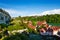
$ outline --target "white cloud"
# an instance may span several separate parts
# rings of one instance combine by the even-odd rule
[[[2,8],[9,13],[12,17],[22,16],[26,16],[24,15],[28,13],[27,11],[22,11],[10,9],[6,9]]]
[[[41,13],[35,14],[37,13],[29,15],[30,16],[36,16],[34,15],[41,16],[45,15],[49,14],[47,15],[56,14],[60,14],[60,9],[53,9],[55,10],[51,10],[45,11]]]
[[[54,14],[60,14],[60,9],[55,9],[53,10],[45,11],[38,15],[46,15],[49,14],[47,15]]]
[[[16,15],[18,14],[16,13],[20,13],[18,11],[11,9],[3,9],[6,11],[13,17]]]
[[[41,13],[32,12],[28,11],[22,11],[10,9],[5,9],[8,13],[9,11],[9,13],[12,17],[21,16],[33,16],[37,15],[38,16],[46,15],[49,14],[47,15],[54,14],[60,14],[60,9],[57,9],[45,11]],[[32,14],[29,14],[30,13]]]

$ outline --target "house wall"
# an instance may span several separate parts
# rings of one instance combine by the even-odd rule
[[[53,35],[57,35],[58,31],[58,30],[54,31],[53,30]]]

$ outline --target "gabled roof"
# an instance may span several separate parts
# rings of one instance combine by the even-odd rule
[[[54,30],[56,30],[60,29],[60,28],[56,26],[52,26],[53,31]]]
[[[28,26],[29,28],[34,29],[37,27],[33,26],[31,21],[29,21]]]
[[[44,21],[37,21],[37,25],[47,24],[46,23],[45,19]]]
[[[44,22],[39,21],[38,20],[37,25],[40,25]]]
[[[31,24],[28,24],[28,27],[32,29],[33,29],[37,28]]]

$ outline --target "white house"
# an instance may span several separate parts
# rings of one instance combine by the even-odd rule
[[[0,10],[0,24],[4,23],[5,24],[9,24],[9,22],[11,18],[9,14],[7,14],[9,13],[1,9]]]

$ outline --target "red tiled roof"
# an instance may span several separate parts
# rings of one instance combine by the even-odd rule
[[[46,28],[50,26],[48,24],[44,24],[44,25]]]
[[[37,25],[41,25],[43,22],[38,21],[37,24]]]
[[[37,28],[31,24],[28,24],[28,27],[32,29],[33,29]]]
[[[56,26],[52,26],[53,31],[54,30],[58,30],[60,28]]]
[[[37,24],[38,25],[46,24],[44,23],[47,21],[43,20],[45,21],[38,21]]]

